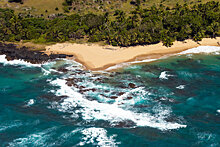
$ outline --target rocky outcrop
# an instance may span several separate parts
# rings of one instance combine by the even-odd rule
[[[28,62],[35,64],[39,64],[45,62],[56,59],[57,58],[61,58],[72,57],[72,55],[56,54],[54,54],[48,55],[42,52],[38,51],[32,51],[30,50],[26,47],[22,47],[20,48],[13,44],[8,44],[0,43],[0,55],[6,55],[7,60],[10,60],[21,59]]]
[[[128,84],[129,88],[136,88],[136,85],[134,83],[130,83]]]

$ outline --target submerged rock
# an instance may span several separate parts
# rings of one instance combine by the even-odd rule
[[[128,96],[130,97],[127,97],[128,100],[130,100],[134,97]]]
[[[113,99],[117,99],[119,97],[115,96],[112,96],[109,98]]]
[[[118,95],[120,96],[124,94],[126,92],[119,92]]]
[[[68,72],[68,69],[64,68],[65,67],[61,67],[57,70],[60,72],[64,72],[64,73]]]
[[[130,83],[128,84],[129,88],[136,88],[136,85],[134,83]]]

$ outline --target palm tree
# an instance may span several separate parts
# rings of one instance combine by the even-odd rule
[[[214,22],[210,24],[211,25],[207,27],[207,30],[212,33],[212,37],[215,38],[216,34],[219,30],[220,29],[220,25],[219,22]]]

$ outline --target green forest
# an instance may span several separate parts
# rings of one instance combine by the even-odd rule
[[[17,14],[11,9],[0,9],[0,41],[17,42],[22,40],[35,42],[36,43],[59,42],[72,41],[82,39],[91,42],[101,42],[101,41],[114,46],[120,46],[125,47],[129,46],[153,44],[161,41],[167,47],[171,46],[175,40],[182,41],[188,39],[192,39],[197,42],[202,40],[202,38],[207,37],[215,38],[216,36],[220,36],[220,6],[219,2],[212,1],[204,4],[197,4],[190,6],[186,4],[183,5],[177,4],[172,8],[167,7],[162,4],[159,6],[153,6],[149,8],[142,8],[138,0],[135,4],[135,10],[133,10],[128,14],[121,10],[115,10],[113,14],[104,11],[103,14],[96,14],[92,13],[84,14],[73,14],[71,15],[59,14],[55,17],[49,19],[41,17],[35,17],[31,15]]]

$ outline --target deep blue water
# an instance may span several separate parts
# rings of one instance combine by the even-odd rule
[[[1,61],[0,68],[0,146],[63,146],[121,146],[125,147],[144,146],[220,146],[220,59],[220,55],[216,54],[199,54],[195,55],[187,55],[175,56],[149,63],[138,64],[125,67],[114,72],[102,72],[94,73],[82,70],[81,66],[73,61],[63,60],[59,60],[39,66],[23,65],[21,63]],[[70,88],[66,83],[68,78],[71,78],[74,84]],[[135,83],[134,87],[129,87],[129,83]],[[61,69],[68,69],[62,73]]]

